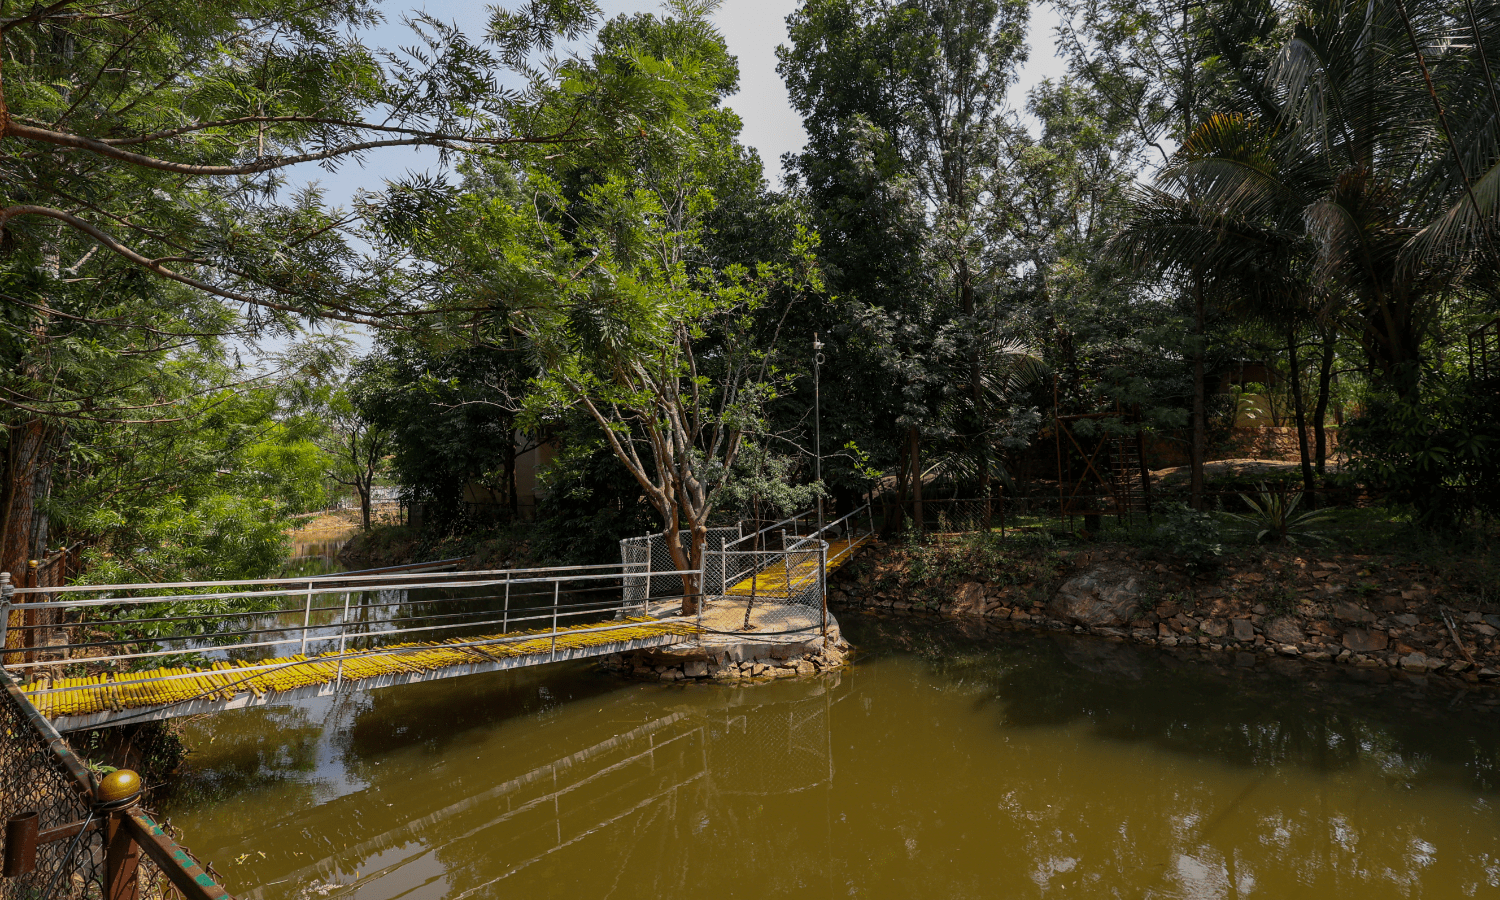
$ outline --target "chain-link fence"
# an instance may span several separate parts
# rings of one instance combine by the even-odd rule
[[[682,577],[662,534],[654,534],[621,540],[621,557],[626,575],[624,579],[624,608],[646,607],[649,601],[680,598],[684,592]],[[741,527],[736,525],[731,527],[710,528],[705,537],[705,552],[717,552],[741,538]],[[722,593],[725,582],[725,572],[720,568],[710,567],[705,560],[703,592],[710,596]],[[678,537],[685,554],[691,543],[691,532],[681,530]]]
[[[168,826],[156,822],[138,806],[100,803],[94,777],[50,723],[33,707],[10,677],[0,670],[0,819],[4,820],[4,858],[0,889],[1,900],[232,900],[212,874],[172,840]]]
[[[29,704],[9,677],[0,672],[5,695],[0,702],[0,723],[4,739],[0,743],[0,809],[10,832],[10,823],[35,813],[39,834],[89,819],[93,804],[93,783],[86,769],[64,742]],[[7,841],[4,878],[0,878],[0,897],[4,900],[38,900],[42,898],[103,898],[103,841],[99,831],[80,834],[80,840],[62,840],[36,844],[32,871],[16,871],[26,868],[22,860],[13,858],[20,850]]]

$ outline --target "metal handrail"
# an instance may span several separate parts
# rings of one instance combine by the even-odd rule
[[[327,579],[356,582],[373,581],[389,577],[389,573],[365,575],[333,573],[329,575],[312,575],[300,577],[189,582],[90,585],[80,584],[50,587],[15,587],[14,594],[81,592],[93,592],[109,590],[124,590],[159,589],[165,586],[182,588],[246,586],[255,585],[292,585]],[[580,571],[604,569],[619,569],[629,564],[610,563],[561,567],[543,567],[523,569],[507,569],[477,570],[453,573],[455,577],[467,577],[555,571],[562,569],[570,571]],[[404,577],[410,578],[421,577],[428,573],[413,573]]]
[[[59,687],[25,691],[31,697],[85,690],[100,687],[116,688],[136,685],[197,678],[203,678],[205,673],[200,671],[127,680],[113,680],[104,685]],[[216,670],[207,674],[238,677],[262,671],[288,668],[311,663],[336,661],[339,657],[312,659],[302,661],[281,661],[235,667],[228,670]],[[463,642],[456,642],[442,645],[444,649],[461,649],[471,647],[492,646],[532,640],[547,637],[547,633],[502,636]],[[639,623],[601,625],[596,627],[571,629],[568,634],[589,634],[641,627]],[[379,655],[402,652],[403,648],[369,648],[354,654],[343,655],[342,659],[346,660],[372,655]],[[427,650],[431,647],[414,648],[414,650]]]
[[[869,504],[866,503],[848,514],[833,522],[827,523],[823,528],[804,538],[787,550],[795,550],[804,543],[820,535],[825,533],[836,525],[855,516],[861,512],[869,508]],[[823,541],[825,550],[827,547],[827,542]]]
[[[607,565],[497,570],[501,573],[517,572],[527,576],[473,579],[473,573],[419,579],[369,580],[352,585],[309,579],[294,580],[295,589],[277,590],[83,599],[12,605],[0,598],[0,633],[5,632],[8,609],[74,609],[151,604],[182,606],[218,599],[296,597],[306,599],[300,606],[262,610],[235,610],[191,616],[192,621],[217,620],[221,623],[257,618],[273,620],[270,627],[235,632],[211,631],[53,645],[53,651],[146,645],[165,648],[60,659],[31,659],[0,665],[0,669],[25,670],[75,665],[82,661],[98,664],[190,655],[212,657],[236,650],[253,650],[297,644],[305,654],[309,644],[336,642],[341,650],[350,637],[361,640],[500,625],[502,632],[541,620],[552,620],[554,636],[559,620],[606,613],[636,606],[624,597],[578,601],[574,591],[595,592],[616,587],[633,576],[628,565]],[[439,610],[419,616],[351,621],[348,613],[395,606],[463,604],[504,599],[502,609],[444,612]],[[448,596],[351,607],[349,599],[352,594],[429,589],[462,588],[467,595],[476,589],[504,587],[486,596]],[[314,605],[314,596],[344,595],[343,605]],[[342,611],[332,622],[313,624],[312,612]],[[279,624],[273,618],[299,614],[302,622]],[[217,641],[232,637],[254,638],[261,635],[277,635],[270,640]],[[552,591],[511,591],[527,586],[551,585]],[[551,594],[551,602],[530,606],[529,599]],[[659,575],[696,575],[700,570],[673,570]],[[436,624],[401,626],[401,622],[444,620]],[[563,584],[570,586],[570,603],[561,602]],[[93,622],[52,626],[72,629]],[[137,620],[124,619],[112,624],[128,625]],[[177,586],[149,585],[156,590]],[[587,587],[606,580],[613,584]]]
[[[735,541],[726,543],[725,547],[732,546],[750,538],[758,536],[787,523],[794,523],[803,517],[814,515],[814,511],[810,510],[794,514],[794,515],[776,522],[751,534],[743,536]]]
[[[113,597],[85,600],[26,603],[25,607],[32,610],[154,604],[222,599],[307,595],[310,591],[308,584],[319,584],[310,592],[320,594],[357,590],[363,592],[385,590],[417,590],[450,587],[485,587],[509,584],[553,583],[555,576],[523,579],[499,578],[480,580],[454,580],[423,583],[375,583],[343,586],[321,583],[315,576],[292,581],[297,587],[284,590],[161,595],[141,597]],[[580,575],[566,577],[571,581],[597,580],[636,576],[641,573],[625,571],[617,574]],[[698,574],[700,570],[652,571],[653,576]],[[50,593],[62,589],[50,589],[39,591],[17,588],[14,593]],[[179,586],[174,583],[141,586],[158,588]],[[567,567],[567,572],[587,568],[604,568],[600,566]],[[547,571],[542,568],[516,571]],[[627,568],[616,563],[612,568]],[[190,582],[180,586],[194,586]],[[468,576],[476,573],[461,573]]]

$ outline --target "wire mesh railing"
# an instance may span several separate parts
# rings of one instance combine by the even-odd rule
[[[49,721],[29,701],[12,678],[0,670],[0,734],[0,810],[4,810],[4,863],[0,875],[0,900],[232,900],[215,875],[175,841],[167,827],[138,805],[139,791],[118,798],[110,794],[108,778],[102,787]]]
[[[646,608],[650,601],[681,598],[684,593],[683,575],[697,575],[699,570],[680,571],[663,534],[656,533],[648,535],[620,540],[622,563],[627,576],[624,580],[624,598],[626,606]],[[704,551],[717,551],[741,538],[741,526],[708,528],[705,536]],[[723,592],[724,573],[705,564],[702,568],[703,582],[698,590],[711,596]],[[685,530],[678,533],[679,548],[685,560],[691,560],[692,533]]]
[[[876,530],[871,507],[865,505],[834,521],[819,524],[816,510],[805,512],[750,530],[742,524],[740,530],[749,532],[720,548],[704,551],[704,567],[723,588],[710,603],[744,604],[743,618],[737,625],[743,630],[766,628],[807,628],[809,618],[815,616],[820,628],[826,628],[826,580],[830,566],[836,567]]]

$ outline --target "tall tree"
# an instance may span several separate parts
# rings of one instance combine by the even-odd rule
[[[896,423],[903,431],[877,459],[894,468],[920,504],[922,435],[961,434],[980,464],[974,467],[983,490],[992,471],[985,385],[986,354],[997,345],[991,325],[1002,271],[991,269],[983,221],[1006,89],[1025,55],[1026,3],[997,0],[813,0],[789,17],[789,44],[779,48],[780,70],[809,135],[807,147],[789,162],[813,209],[834,289],[858,307],[844,314],[857,325],[831,329],[838,344],[830,376],[837,382],[842,367],[874,369],[897,388],[882,419]],[[849,403],[847,415],[868,415],[867,403]],[[959,413],[938,421],[942,408]]]

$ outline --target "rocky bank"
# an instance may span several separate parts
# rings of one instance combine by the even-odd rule
[[[1469,587],[1456,586],[1414,564],[1360,554],[1269,551],[1235,559],[1210,576],[1197,578],[1167,563],[1143,561],[1135,548],[1103,546],[1079,550],[1051,551],[1027,564],[972,568],[915,561],[909,549],[877,544],[831,585],[830,604],[859,608],[925,612],[1035,629],[1064,630],[1165,647],[1191,647],[1230,654],[1235,665],[1254,666],[1264,659],[1289,657],[1421,678],[1450,678],[1473,684],[1500,682],[1500,611],[1486,607]]]

